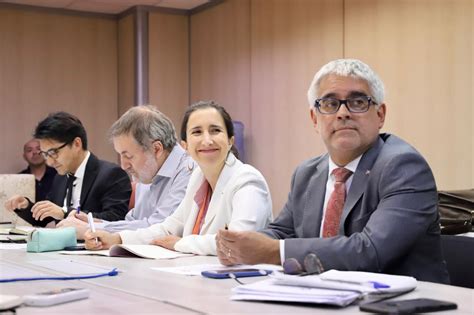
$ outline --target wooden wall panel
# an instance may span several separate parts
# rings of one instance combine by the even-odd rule
[[[135,105],[135,68],[134,19],[133,13],[126,16],[118,20],[118,44],[117,48],[118,60],[118,108],[119,116]]]
[[[252,0],[251,5],[251,99],[250,162],[263,172],[271,188],[275,214],[279,213],[285,203],[290,186],[291,176],[297,165],[306,159],[325,152],[324,145],[313,128],[310,118],[306,94],[309,85],[316,71],[329,60],[342,57],[342,1],[286,0],[267,1],[261,0]]]
[[[150,12],[149,17],[149,91],[150,103],[155,105],[172,120],[179,134],[181,122],[184,112],[189,102],[189,17],[185,15],[169,14],[157,12]]]
[[[2,149],[0,159],[0,173],[15,173],[25,166],[22,157],[22,146],[31,135],[38,121],[44,118],[49,112],[63,110],[78,115],[83,122],[88,132],[91,150],[104,159],[116,160],[112,148],[106,139],[107,129],[117,117],[117,29],[115,20],[95,17],[63,15],[41,11],[0,8],[0,107],[2,114],[0,118],[0,141]]]
[[[190,77],[191,91],[191,103],[201,100],[208,100],[212,99],[218,102],[226,108],[234,120],[242,121],[245,126],[245,141],[247,150],[251,132],[250,76],[250,0],[229,0],[220,4],[190,16],[191,26],[190,40],[191,44],[190,55],[191,69]]]
[[[345,56],[362,59],[372,66],[380,75],[385,83],[387,91],[387,121],[384,129],[400,136],[416,147],[427,159],[433,170],[440,189],[474,188],[474,174],[473,83],[473,2],[469,0],[412,0],[396,1],[374,0],[345,0]]]

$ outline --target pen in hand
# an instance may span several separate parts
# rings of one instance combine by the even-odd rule
[[[88,217],[88,221],[90,229],[94,234],[96,232],[95,228],[94,221],[92,213],[93,212],[89,212],[87,216]],[[96,237],[95,240],[96,245],[98,244],[98,240]]]

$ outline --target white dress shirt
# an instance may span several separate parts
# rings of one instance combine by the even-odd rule
[[[73,183],[73,188],[71,201],[72,205],[72,208],[77,209],[77,208],[80,204],[80,199],[83,183],[85,173],[85,169],[89,158],[90,156],[90,152],[86,150],[86,155],[85,157],[74,174],[75,178],[76,177]],[[68,193],[66,190],[66,195],[64,199],[63,206],[63,210],[66,214],[67,213],[68,209],[66,202],[66,201]]]

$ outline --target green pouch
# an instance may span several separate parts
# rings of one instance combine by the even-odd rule
[[[36,229],[31,232],[28,236],[27,243],[27,252],[42,252],[62,250],[68,246],[77,246],[76,233],[75,228],[71,227],[66,228],[52,229]]]

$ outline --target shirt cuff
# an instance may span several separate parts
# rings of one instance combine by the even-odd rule
[[[280,240],[279,242],[280,246],[280,255],[281,265],[283,265],[285,259],[285,255],[284,240]]]

